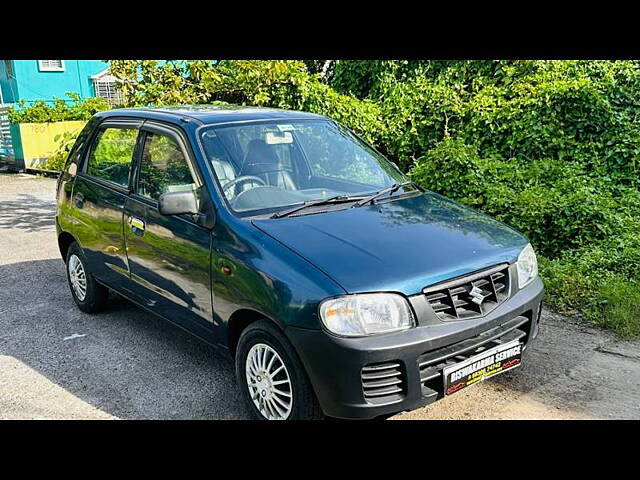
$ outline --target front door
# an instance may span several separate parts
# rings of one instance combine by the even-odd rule
[[[138,295],[148,308],[208,340],[212,339],[213,328],[210,274],[210,255],[211,231],[197,224],[190,215],[170,216],[161,215],[158,210],[158,199],[164,192],[190,191],[199,198],[202,190],[202,185],[188,152],[184,138],[172,128],[145,124],[142,130],[141,153],[138,163],[134,190],[127,200],[125,207],[125,239],[132,281]]]

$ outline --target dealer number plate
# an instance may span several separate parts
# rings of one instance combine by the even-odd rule
[[[443,369],[444,385],[444,391],[445,395],[450,395],[472,385],[517,367],[521,364],[522,358],[522,349],[523,345],[517,340],[495,347],[485,351],[462,362],[450,366]]]

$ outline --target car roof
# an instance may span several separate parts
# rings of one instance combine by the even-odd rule
[[[306,112],[249,106],[242,106],[226,104],[224,105],[183,105],[146,108],[127,108],[104,111],[96,115],[103,117],[128,116],[176,122],[189,119],[194,120],[202,124],[215,124],[265,120],[292,119],[328,119],[321,115]]]

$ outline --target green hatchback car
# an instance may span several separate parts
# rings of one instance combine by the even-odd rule
[[[414,409],[521,365],[524,353],[538,333],[543,290],[533,249],[525,237],[504,224],[414,184],[376,149],[330,118],[310,113],[245,107],[185,106],[148,109],[119,109],[96,114],[80,134],[58,182],[56,222],[58,242],[73,299],[81,310],[90,314],[105,307],[110,289],[200,338],[234,359],[238,383],[250,412],[258,419],[374,418]]]

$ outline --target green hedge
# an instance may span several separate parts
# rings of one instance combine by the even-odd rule
[[[335,90],[319,81],[318,76],[308,73],[304,63],[295,61],[222,61],[214,63],[207,61],[179,61],[163,63],[156,61],[124,61],[111,61],[111,72],[120,79],[127,106],[139,106],[177,104],[239,104],[302,110],[328,115],[343,123],[368,140],[379,145],[383,137],[385,127],[380,106],[371,101],[361,101],[350,96],[339,94]]]
[[[109,103],[104,99],[100,97],[94,97],[81,100],[79,94],[67,91],[66,95],[69,100],[59,99],[55,99],[51,104],[40,100],[29,103],[23,100],[18,101],[16,106],[8,108],[8,113],[9,121],[14,124],[25,123],[43,123],[63,121],[82,120],[87,120],[96,113],[110,108]]]

